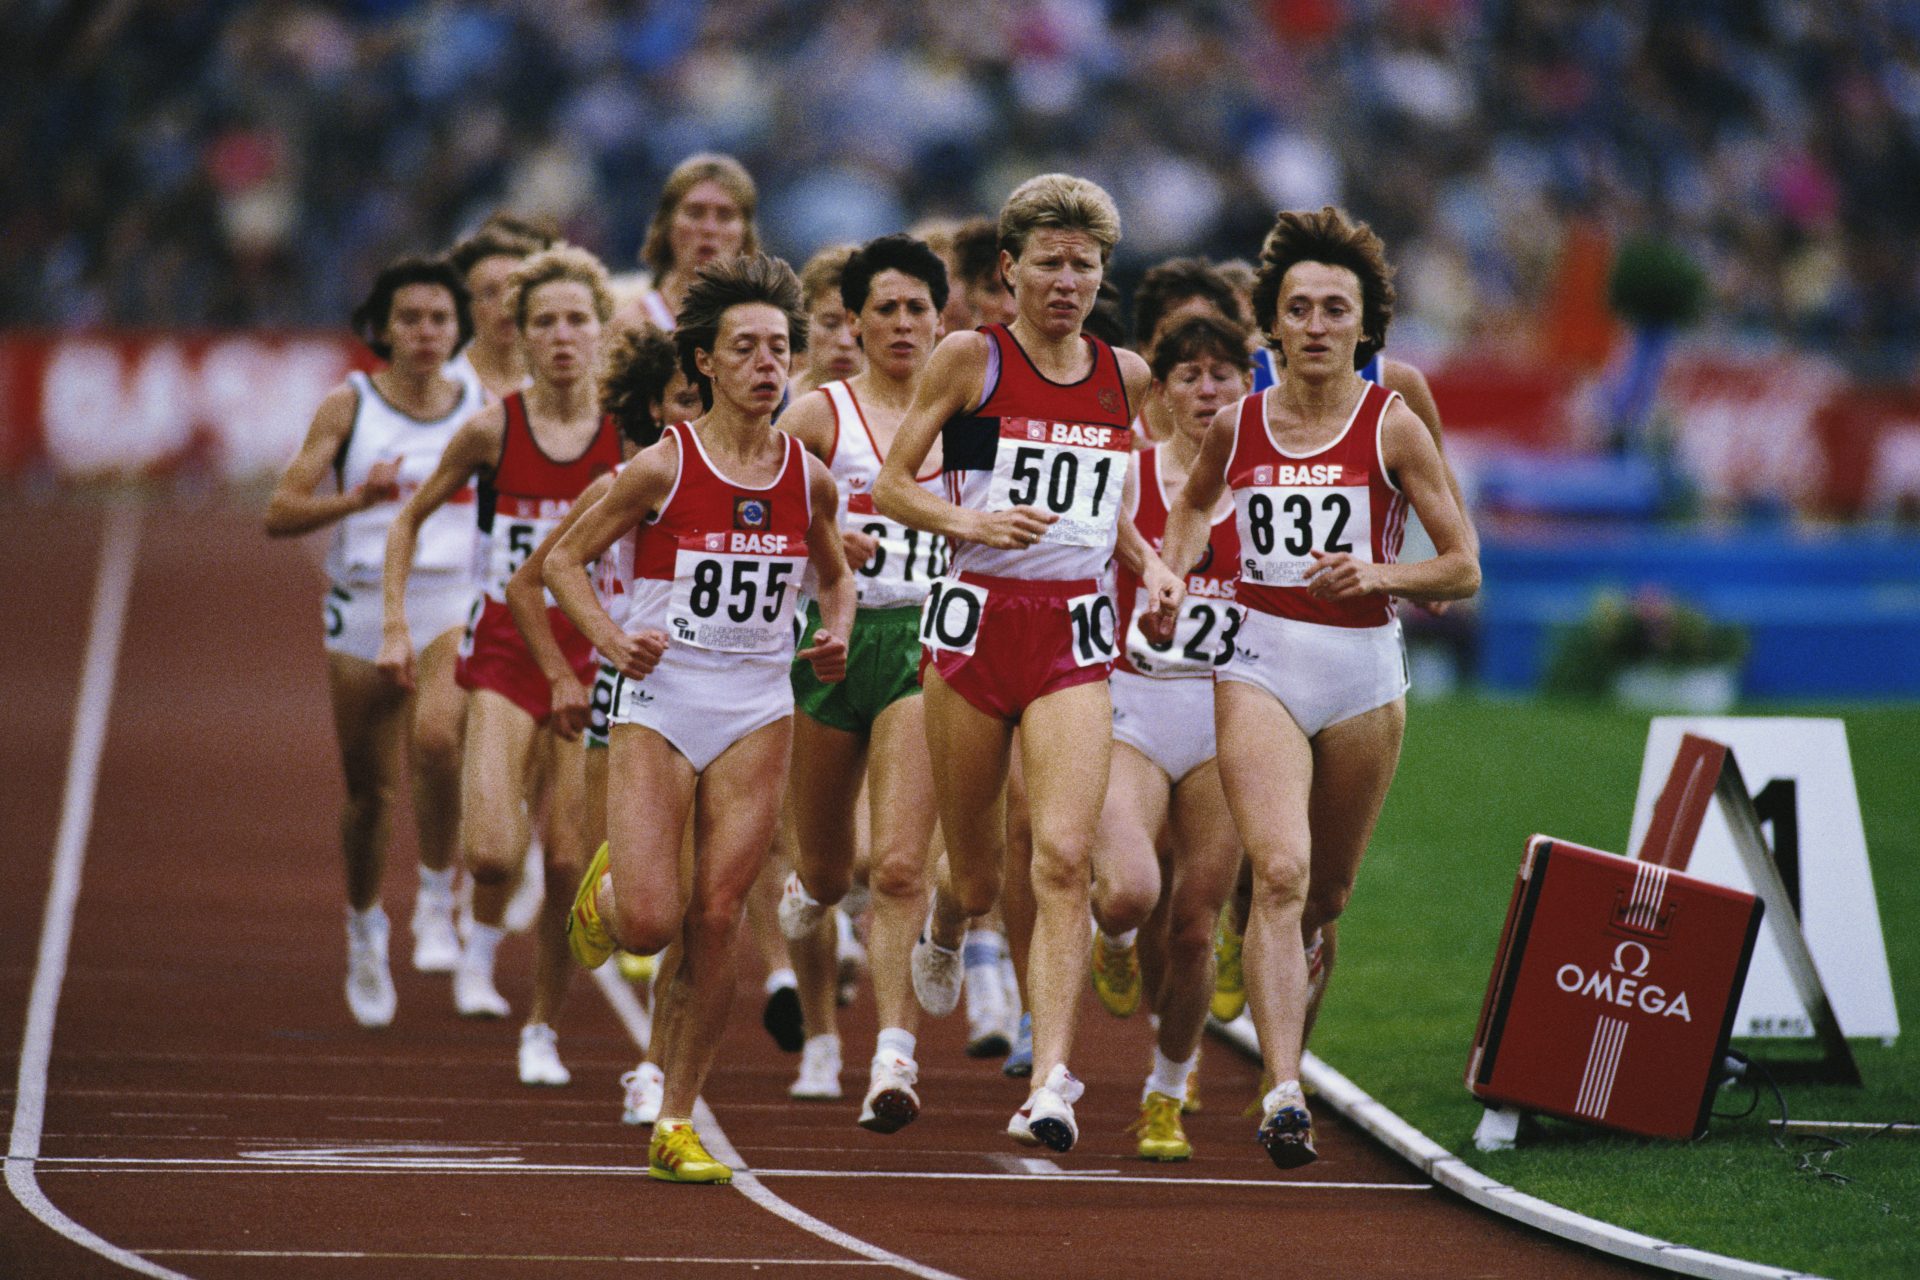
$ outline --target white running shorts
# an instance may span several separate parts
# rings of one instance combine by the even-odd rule
[[[750,734],[793,713],[794,701],[789,673],[790,661],[783,655],[712,655],[671,646],[653,671],[641,680],[615,676],[610,725],[635,724],[655,730],[701,773],[729,747]]]
[[[1114,740],[1133,746],[1157,766],[1176,784],[1215,756],[1214,685],[1212,678],[1155,678],[1116,670],[1110,679]]]
[[[1250,610],[1237,636],[1233,658],[1216,672],[1216,679],[1244,682],[1266,690],[1286,708],[1309,739],[1332,725],[1387,704],[1404,695],[1410,686],[1404,642],[1399,621],[1371,628],[1348,628],[1288,619]]]
[[[342,653],[371,663],[378,660],[383,628],[383,594],[381,584],[346,585],[331,582],[323,599],[324,644],[327,651]],[[408,627],[416,655],[447,630],[465,628],[480,597],[479,589],[463,574],[415,574],[410,577],[405,599]]]

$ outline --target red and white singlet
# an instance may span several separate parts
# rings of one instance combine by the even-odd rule
[[[861,530],[878,541],[878,548],[867,564],[854,573],[858,605],[868,608],[886,608],[923,602],[932,581],[946,574],[950,552],[945,537],[905,526],[875,511],[872,490],[884,460],[851,387],[844,381],[832,381],[819,388],[828,397],[836,418],[836,437],[828,461],[841,494],[840,527]],[[937,470],[915,478],[922,488],[938,496],[946,496],[943,472]]]
[[[1406,497],[1388,475],[1381,454],[1385,415],[1398,394],[1369,382],[1339,437],[1310,455],[1289,454],[1276,445],[1266,423],[1265,393],[1252,394],[1239,403],[1233,450],[1226,471],[1236,510],[1240,577],[1236,599],[1246,608],[1272,616],[1346,628],[1378,627],[1394,622],[1391,597],[1383,593],[1351,601],[1329,601],[1310,595],[1304,584],[1316,552],[1347,552],[1359,560],[1383,564],[1397,561],[1409,508]]]
[[[1142,585],[1138,575],[1121,562],[1116,569],[1116,587],[1123,643],[1116,663],[1117,671],[1159,678],[1208,678],[1231,659],[1246,610],[1235,601],[1239,543],[1232,511],[1215,518],[1205,549],[1187,576],[1187,591],[1171,642],[1161,645],[1147,639],[1141,628]],[[1164,539],[1169,508],[1160,465],[1162,445],[1141,452],[1137,502],[1131,516],[1140,534],[1158,551]]]
[[[524,393],[515,392],[503,400],[506,425],[500,458],[491,475],[481,481],[480,527],[489,544],[485,590],[490,600],[504,604],[506,583],[547,534],[565,517],[577,495],[599,476],[622,462],[621,436],[612,415],[603,416],[599,429],[584,449],[574,459],[558,460],[547,456],[534,437],[526,415]]]

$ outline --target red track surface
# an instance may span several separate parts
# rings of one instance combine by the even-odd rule
[[[36,1181],[52,1206],[110,1243],[188,1277],[552,1277],[610,1273],[693,1276],[898,1274],[898,1268],[811,1234],[734,1189],[665,1186],[646,1180],[643,1133],[618,1124],[618,1076],[637,1054],[599,989],[581,979],[558,1026],[572,1087],[529,1091],[514,1079],[515,1024],[468,1023],[453,1015],[447,981],[407,969],[412,844],[401,821],[387,886],[401,1012],[385,1033],[356,1029],[344,1008],[340,874],[334,831],[340,791],[318,640],[317,579],[303,550],[265,542],[250,508],[173,503],[146,512],[66,978],[60,992]],[[792,1103],[784,1093],[798,1059],[776,1052],[757,1024],[758,994],[744,989],[707,1099],[727,1135],[773,1197],[928,1273],[982,1280],[1027,1276],[1588,1276],[1636,1274],[1637,1269],[1539,1237],[1455,1201],[1331,1116],[1321,1117],[1321,1161],[1296,1175],[1275,1171],[1238,1113],[1257,1088],[1254,1068],[1220,1045],[1208,1048],[1191,1163],[1158,1167],[1136,1161],[1126,1132],[1149,1046],[1145,1021],[1114,1022],[1089,1001],[1074,1065],[1088,1083],[1078,1148],[1048,1164],[1006,1141],[1001,1129],[1025,1087],[960,1054],[961,1019],[932,1024],[921,1036],[923,1119],[889,1138],[853,1126],[873,1029],[870,995],[846,1013],[847,1102]],[[0,514],[0,546],[6,546],[3,701],[11,730],[0,747],[6,892],[0,899],[0,1043],[10,1117],[103,527],[100,508],[76,501],[25,505]],[[10,1196],[0,1198],[0,1276],[127,1275],[126,1269],[61,1237]],[[502,989],[523,1009],[532,961],[524,939],[504,949]]]

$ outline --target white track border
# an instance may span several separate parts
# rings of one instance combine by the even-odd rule
[[[1650,1237],[1573,1211],[1519,1191],[1470,1166],[1376,1100],[1340,1072],[1310,1052],[1303,1055],[1301,1076],[1331,1107],[1443,1187],[1484,1208],[1538,1230],[1634,1262],[1708,1280],[1820,1280],[1810,1273],[1730,1257]],[[1208,1028],[1257,1061],[1262,1056],[1249,1019],[1244,1015],[1230,1024],[1209,1019]]]

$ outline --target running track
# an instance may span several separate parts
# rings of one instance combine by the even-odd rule
[[[446,982],[407,969],[412,845],[402,818],[387,884],[401,1012],[385,1033],[356,1029],[343,1006],[340,874],[333,830],[339,791],[317,631],[318,585],[306,548],[265,542],[251,504],[182,499],[118,513],[102,498],[20,500],[0,516],[5,548],[0,785],[0,1063],[11,1136],[0,1216],[0,1276],[557,1277],[587,1274],[999,1277],[1045,1276],[1621,1276],[1645,1272],[1538,1236],[1451,1199],[1355,1132],[1323,1116],[1319,1163],[1287,1176],[1267,1163],[1238,1112],[1256,1090],[1255,1069],[1218,1044],[1208,1047],[1191,1163],[1161,1168],[1135,1161],[1127,1134],[1149,1040],[1145,1021],[1113,1022],[1089,1000],[1074,1064],[1089,1084],[1076,1151],[1038,1160],[1000,1133],[1023,1088],[960,1054],[961,1018],[934,1024],[921,1036],[923,1119],[890,1139],[852,1125],[873,1028],[869,995],[847,1013],[846,1103],[793,1103],[784,1094],[797,1059],[776,1052],[757,1024],[758,994],[742,989],[702,1126],[753,1170],[728,1189],[666,1186],[646,1179],[643,1134],[619,1125],[617,1076],[634,1062],[633,1027],[595,981],[579,980],[558,1028],[573,1087],[529,1091],[514,1079],[515,1023],[471,1023],[454,1017]],[[118,660],[82,673],[96,594],[113,603],[116,563],[128,586]],[[502,989],[524,1009],[531,957],[524,939],[503,949]]]

